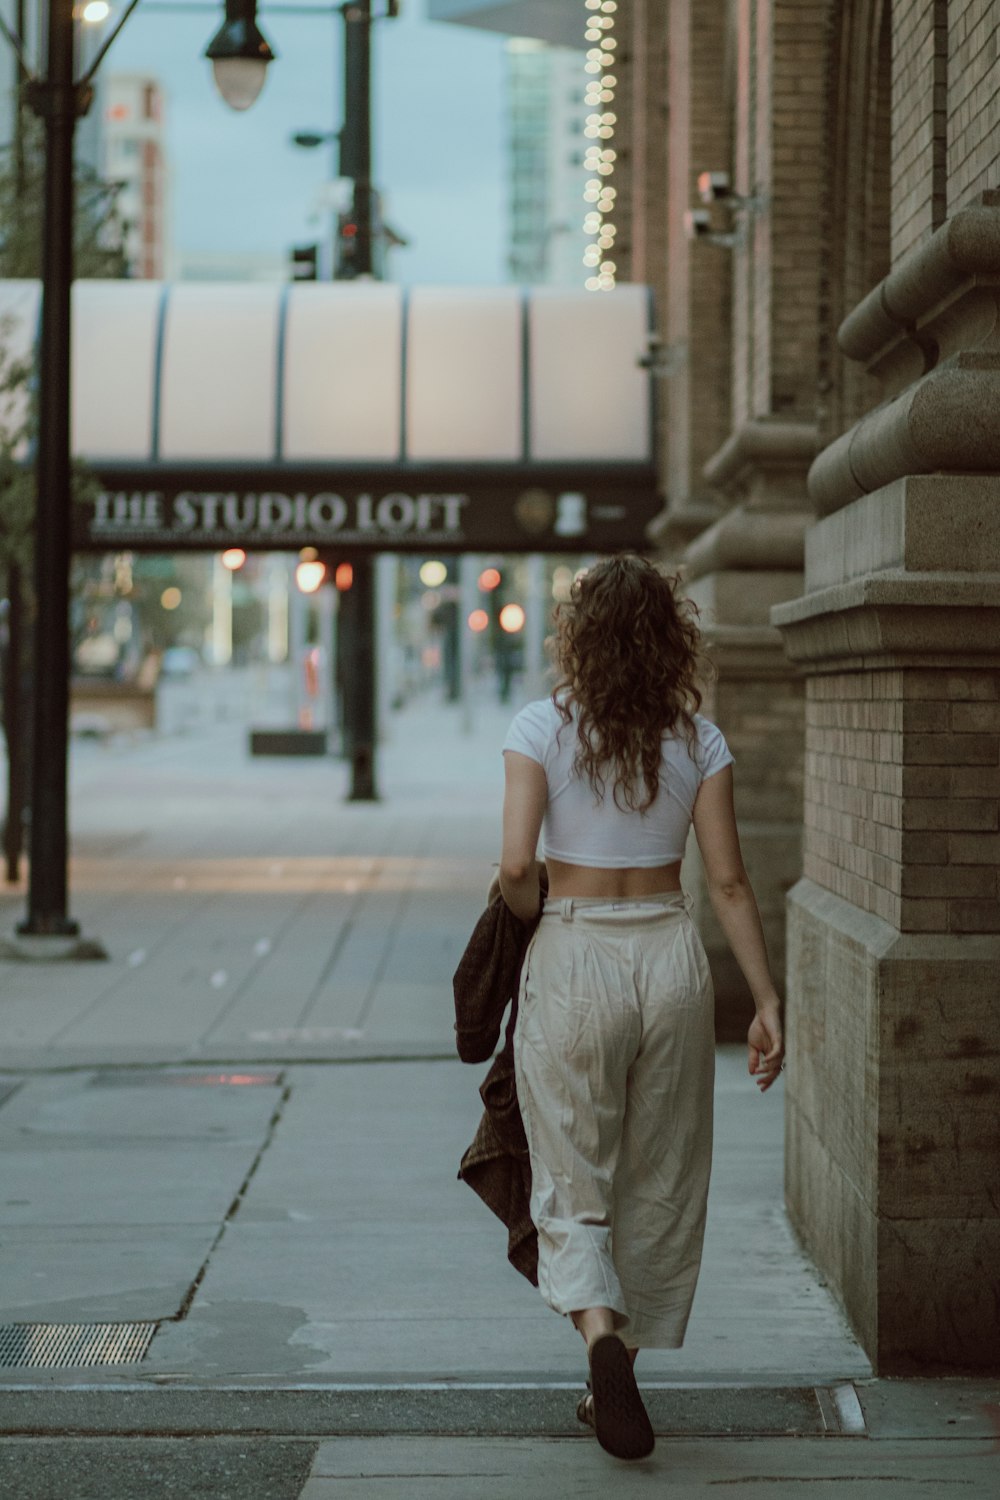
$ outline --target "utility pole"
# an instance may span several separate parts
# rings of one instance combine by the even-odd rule
[[[73,151],[79,95],[74,78],[74,0],[50,0],[48,16],[47,77],[35,87],[32,102],[43,118],[46,142],[43,225],[42,296],[35,564],[36,629],[34,659],[34,714],[30,877],[27,919],[18,929],[22,936],[76,938],[80,929],[67,912],[67,781],[69,694],[70,436],[70,300],[73,271]]]
[[[349,800],[377,800],[376,755],[376,626],[374,557],[363,552],[353,559],[353,586],[340,597],[340,624],[344,678],[344,742],[351,769]],[[344,5],[345,117],[340,137],[340,174],[353,180],[353,222],[355,229],[352,276],[370,276],[374,274],[371,145],[371,0],[350,0]]]
[[[24,612],[22,568],[18,560],[10,560],[7,574],[7,603],[3,693],[4,728],[8,765],[5,819],[3,837],[6,881],[12,885],[19,881],[23,838],[24,807],[26,803],[23,622]],[[14,102],[14,149],[15,199],[22,212],[26,191],[26,166],[24,128],[24,108],[20,88],[16,88]],[[24,48],[26,27],[25,0],[17,0],[15,15],[15,38],[19,47]]]

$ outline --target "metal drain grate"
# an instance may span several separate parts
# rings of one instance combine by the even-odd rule
[[[0,1367],[69,1368],[137,1363],[144,1359],[159,1322],[124,1322],[80,1324],[15,1323],[0,1326]]]

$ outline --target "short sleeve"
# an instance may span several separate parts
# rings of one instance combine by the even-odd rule
[[[519,712],[512,722],[502,746],[503,751],[511,750],[527,756],[544,766],[550,741],[551,715],[548,700],[536,703],[531,703]]]
[[[716,725],[699,716],[697,723],[699,746],[699,768],[702,780],[707,779],[735,762],[734,758],[721,732]]]

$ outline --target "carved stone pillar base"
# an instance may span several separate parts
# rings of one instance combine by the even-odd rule
[[[994,936],[904,933],[806,879],[789,896],[786,1106],[786,1203],[801,1240],[836,1292],[878,1375],[996,1367],[1000,1223],[997,1213],[997,980],[1000,946]]]
[[[997,1004],[1000,963],[1000,479],[985,474],[906,477],[841,509],[816,525],[807,538],[805,595],[774,610],[788,652],[806,676],[806,742],[803,880],[790,892],[786,1016],[787,1203],[805,1244],[828,1277],[878,1373],[997,1367],[996,1310],[1000,1302],[1000,1029]]]

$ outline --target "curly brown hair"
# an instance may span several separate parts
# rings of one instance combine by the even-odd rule
[[[555,632],[548,643],[558,675],[551,698],[566,725],[577,717],[576,773],[587,777],[598,799],[604,795],[606,777],[613,773],[615,803],[635,812],[649,809],[659,792],[663,735],[680,727],[693,751],[696,741],[695,715],[703,700],[696,681],[705,675],[694,604],[677,596],[677,582],[638,554],[620,554],[599,562],[574,582],[569,601],[555,609]]]

